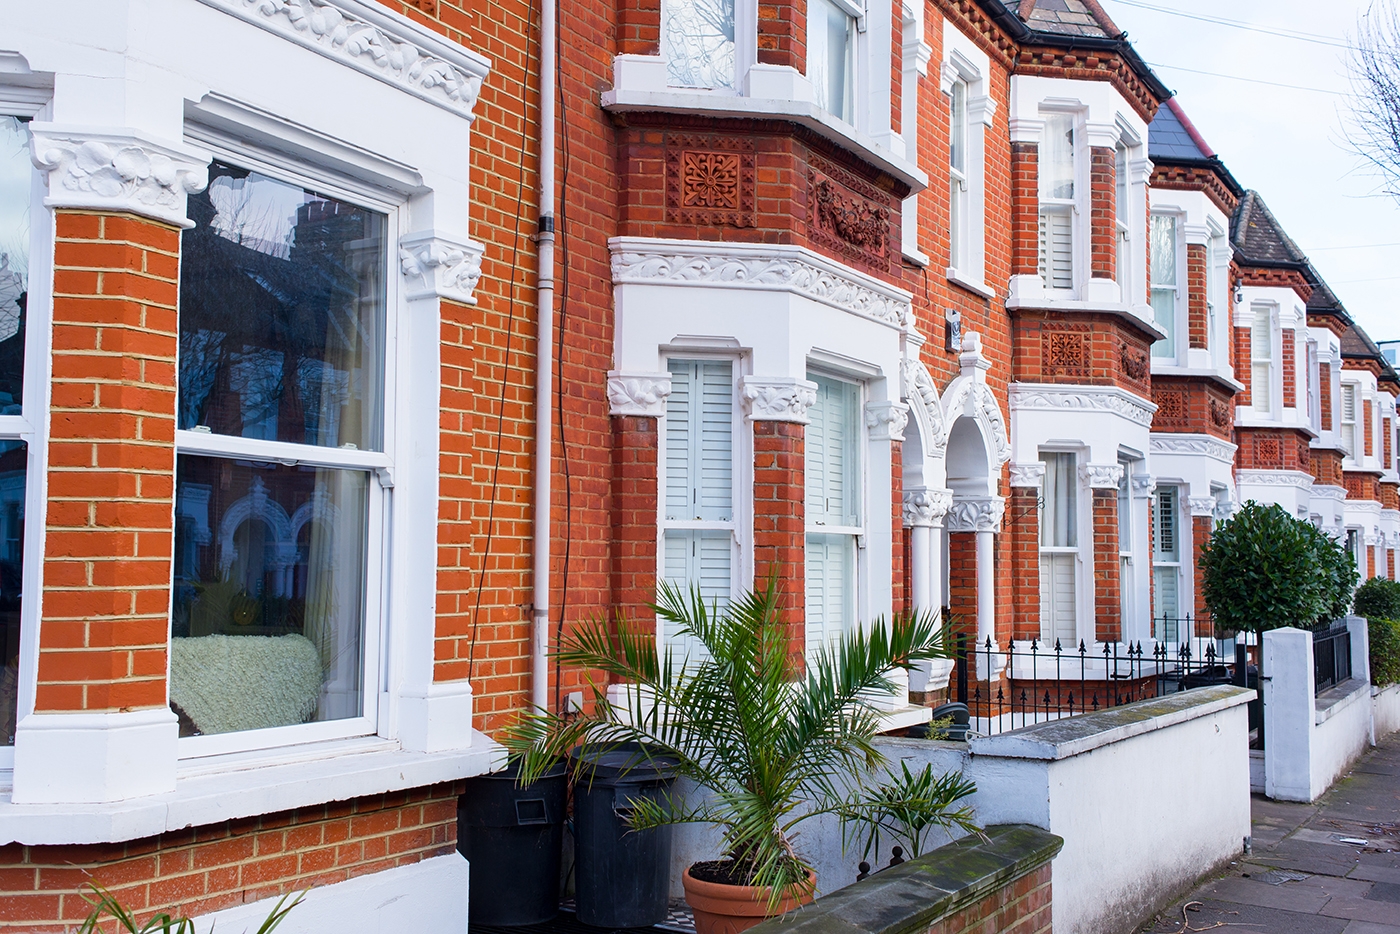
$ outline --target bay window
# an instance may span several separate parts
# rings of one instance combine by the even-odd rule
[[[1272,310],[1267,307],[1256,307],[1251,325],[1251,394],[1252,406],[1255,411],[1269,413],[1273,412],[1273,339]]]
[[[1153,531],[1154,607],[1154,638],[1162,642],[1174,642],[1184,635],[1191,635],[1179,628],[1180,604],[1179,598],[1181,565],[1180,540],[1179,491],[1177,487],[1163,486],[1156,490],[1153,500],[1154,514]]]
[[[180,282],[175,554],[171,628],[170,699],[189,749],[197,754],[373,732],[377,710],[373,676],[378,655],[387,477],[391,475],[384,416],[388,403],[391,208],[377,208],[216,159],[205,193],[190,196],[188,209],[195,226],[183,233]],[[242,731],[261,731],[256,737],[237,739]]]
[[[862,532],[860,440],[862,431],[860,385],[811,373],[807,377],[817,384],[816,401],[808,410],[809,423],[805,431],[805,473],[806,643],[809,649],[838,640],[856,624],[856,566],[858,542]]]
[[[1150,257],[1151,303],[1156,324],[1168,335],[1152,344],[1152,356],[1175,361],[1178,351],[1178,310],[1180,295],[1178,269],[1178,225],[1176,215],[1154,214],[1151,219],[1150,242]]]
[[[845,0],[809,0],[807,7],[807,75],[815,90],[816,104],[847,123],[854,123],[856,34],[859,17],[863,15],[863,4]]]
[[[30,142],[26,119],[0,111],[0,747],[14,746],[19,700],[21,601],[25,578],[25,523],[28,489],[29,421],[24,418],[26,365],[26,315],[28,306],[31,240],[31,210],[35,200],[35,173],[30,161]],[[5,748],[0,766],[8,767],[9,748]]]
[[[1131,220],[1129,200],[1128,146],[1121,140],[1115,145],[1115,226],[1117,242],[1116,258],[1116,280],[1120,288],[1121,301],[1132,305],[1131,283]]]
[[[734,469],[735,366],[731,360],[671,360],[667,363],[673,389],[667,398],[664,425],[664,490],[662,532],[663,578],[686,590],[697,585],[707,605],[723,610],[732,596],[735,534]],[[700,650],[700,645],[681,641],[673,623],[661,633],[663,647],[676,650],[677,659]]]
[[[1039,459],[1045,466],[1040,504],[1040,607],[1042,639],[1049,645],[1059,644],[1066,652],[1077,648],[1077,586],[1078,539],[1077,535],[1078,483],[1075,453],[1041,453]]]
[[[1076,191],[1075,117],[1071,114],[1054,113],[1046,116],[1039,151],[1039,202],[1038,269],[1047,290],[1068,291],[1074,288],[1074,268],[1076,205],[1075,201]]]
[[[720,89],[734,88],[736,80],[736,0],[665,0],[662,6],[664,48],[669,84],[674,87]]]
[[[950,215],[949,219],[950,265],[954,271],[967,269],[967,227],[969,215],[968,141],[969,137],[967,100],[968,96],[968,83],[960,78],[953,81],[950,93],[950,132],[949,136],[950,180]]]

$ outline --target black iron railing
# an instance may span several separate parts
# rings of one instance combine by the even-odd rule
[[[1090,647],[1084,640],[1073,646],[1036,640],[1014,640],[999,648],[988,639],[974,649],[960,635],[954,682],[957,700],[968,705],[975,733],[995,734],[1035,723],[1079,715],[1197,687],[1232,682],[1234,658],[1221,656],[1213,639],[1194,639],[1184,635],[1181,642],[1106,642]]]
[[[1314,631],[1314,689],[1317,694],[1352,677],[1351,654],[1351,636],[1349,630],[1343,627]]]

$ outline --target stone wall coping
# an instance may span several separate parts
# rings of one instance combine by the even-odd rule
[[[1372,696],[1369,681],[1351,678],[1325,690],[1316,696],[1314,702],[1315,717],[1314,722],[1316,726],[1322,724],[1364,697]]]
[[[1083,715],[1035,724],[995,736],[974,738],[968,744],[973,755],[1046,760],[1066,759],[1140,735],[1206,716],[1247,703],[1255,697],[1255,690],[1229,685],[1218,685],[1189,690]]]
[[[909,934],[927,931],[931,924],[977,902],[1051,861],[1064,844],[1063,838],[1029,825],[1012,824],[986,827],[983,838],[973,833],[917,858],[879,872],[779,918],[771,919],[751,929],[754,934]]]

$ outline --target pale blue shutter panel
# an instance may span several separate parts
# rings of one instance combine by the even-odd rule
[[[693,488],[693,472],[692,458],[694,435],[691,407],[694,391],[694,364],[684,361],[671,361],[669,365],[672,381],[672,389],[666,404],[665,473],[666,490],[665,515],[668,520],[683,520],[693,518],[691,503]]]
[[[734,405],[732,364],[727,361],[708,361],[697,365],[700,394],[698,409],[698,460],[700,465],[698,483],[699,516],[708,520],[730,521],[733,517],[733,423]]]

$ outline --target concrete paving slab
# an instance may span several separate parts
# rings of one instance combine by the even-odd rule
[[[1200,910],[1187,912],[1186,919],[1193,931],[1208,929],[1213,925],[1227,925],[1229,930],[1270,934],[1343,934],[1347,921],[1308,913],[1301,913],[1211,899],[1192,899],[1200,904]],[[1180,934],[1184,929],[1181,911],[1179,907],[1146,930],[1156,934]]]
[[[1344,930],[1343,934],[1400,934],[1400,926],[1366,921],[1354,920]]]
[[[1312,914],[1319,913],[1332,898],[1333,894],[1327,887],[1310,879],[1274,885],[1264,881],[1236,876],[1228,876],[1198,890],[1195,897]],[[1354,883],[1369,887],[1373,883]]]

